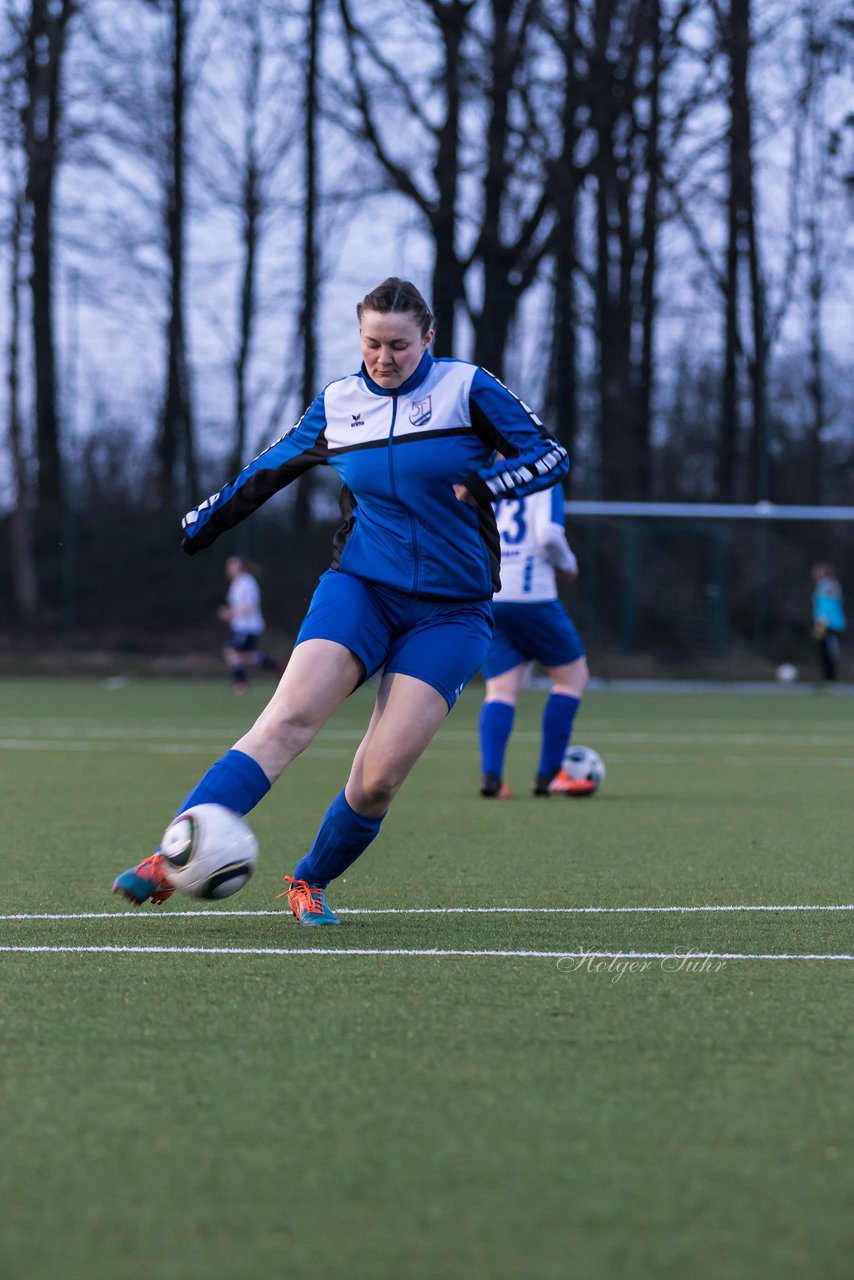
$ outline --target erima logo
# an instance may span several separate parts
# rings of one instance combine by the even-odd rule
[[[360,426],[364,424],[361,413],[351,414],[351,427],[355,427]]]

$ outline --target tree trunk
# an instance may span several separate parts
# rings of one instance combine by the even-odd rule
[[[435,354],[442,356],[454,355],[455,349],[456,306],[463,296],[463,272],[456,248],[457,204],[459,177],[459,144],[461,97],[460,70],[460,50],[469,4],[453,3],[442,11],[441,31],[445,52],[443,71],[443,85],[445,93],[445,118],[439,130],[433,172],[438,194],[435,209],[430,219],[435,251],[432,285],[432,304],[436,322]]]
[[[197,497],[199,492],[191,402],[189,365],[187,351],[185,314],[185,239],[186,197],[185,192],[186,58],[187,17],[183,0],[172,0],[172,38],[171,141],[170,172],[167,179],[165,220],[167,253],[170,279],[169,314],[167,324],[167,381],[158,442],[159,481],[161,500],[167,504],[176,498]]]
[[[568,8],[566,29],[561,50],[564,79],[562,122],[562,148],[556,171],[554,203],[556,216],[554,266],[555,274],[553,290],[554,308],[545,410],[547,424],[572,455],[577,429],[577,317],[575,307],[575,275],[577,268],[577,230],[578,180],[574,165],[577,136],[575,117],[578,101],[576,85],[575,59],[577,46],[576,13],[577,0],[571,0]]]
[[[658,86],[639,72],[643,50],[648,50],[660,66],[658,10],[653,3],[617,11],[607,0],[597,0],[590,64],[591,122],[598,148],[591,168],[596,181],[596,260],[594,281],[598,354],[600,493],[608,501],[643,497],[649,490],[650,414],[653,362],[658,176]],[[636,107],[640,98],[647,102],[648,127]]]
[[[256,132],[262,69],[262,48],[257,16],[254,10],[246,18],[252,24],[248,83],[246,91],[247,118],[244,143],[244,168],[242,176],[241,227],[242,261],[237,355],[234,363],[235,385],[235,429],[228,473],[235,477],[244,466],[248,431],[248,410],[247,377],[255,332],[256,310],[256,284],[261,200],[259,162]]]
[[[20,354],[19,339],[21,319],[20,285],[24,223],[23,197],[16,194],[13,203],[10,231],[9,300],[10,304],[7,379],[9,392],[8,411],[8,429],[14,488],[13,505],[10,518],[11,546],[11,565],[14,596],[19,616],[26,623],[34,623],[38,609],[38,584],[33,535],[31,484],[26,461],[20,412]]]
[[[301,401],[303,407],[308,406],[317,394],[317,319],[320,272],[317,254],[316,231],[318,196],[317,132],[318,98],[318,51],[322,0],[309,0],[307,49],[308,53],[304,116],[305,128],[303,229],[302,300],[300,327],[302,342]],[[297,529],[308,528],[311,523],[311,493],[314,477],[309,471],[297,481],[294,511],[294,522]]]
[[[753,399],[752,447],[748,451],[751,478],[747,496],[767,496],[767,441],[765,435],[765,322],[754,213],[750,95],[749,90],[750,0],[731,0],[723,41],[730,68],[729,106],[730,124],[728,223],[726,262],[725,342],[720,451],[720,498],[732,502],[739,496],[738,469],[740,422],[738,382],[738,356],[742,347],[740,326],[742,266],[746,267],[751,297],[751,314],[754,333],[754,356],[750,370]]]
[[[770,496],[770,477],[767,402],[767,365],[768,343],[764,284],[759,251],[752,145],[752,107],[749,83],[749,63],[751,48],[751,19],[750,0],[731,0],[732,69],[733,79],[733,128],[740,236],[739,245],[746,262],[750,293],[750,313],[753,352],[748,364],[751,385],[752,419],[750,458],[750,498],[755,501],[769,500]]]
[[[652,402],[654,378],[654,345],[657,302],[655,290],[659,217],[660,159],[660,84],[662,72],[661,25],[660,0],[649,0],[646,14],[649,25],[648,39],[652,63],[649,89],[650,119],[646,145],[647,167],[647,180],[640,248],[643,262],[640,290],[641,345],[635,402],[639,459],[638,496],[648,500],[653,497]]]
[[[819,505],[824,499],[823,450],[822,436],[826,423],[824,384],[824,354],[822,324],[822,306],[824,294],[824,283],[818,227],[818,210],[813,208],[807,226],[809,259],[810,259],[808,324],[810,376],[806,385],[811,406],[809,430],[809,501]]]
[[[54,316],[54,202],[55,181],[60,161],[60,125],[62,109],[62,70],[68,25],[74,10],[73,0],[64,0],[59,4],[46,0],[32,0],[27,39],[27,76],[28,98],[24,111],[28,171],[27,197],[31,210],[31,263],[32,323],[35,387],[36,453],[38,466],[37,501],[39,544],[42,552],[55,550],[61,540],[63,493],[62,463],[57,392]]]
[[[493,22],[489,96],[490,110],[486,142],[486,171],[483,188],[484,210],[477,252],[483,271],[483,303],[477,326],[474,360],[499,378],[503,376],[504,356],[509,328],[518,300],[518,294],[508,286],[508,264],[502,240],[501,215],[507,176],[506,157],[509,97],[513,81],[513,53],[508,28],[512,4],[507,0],[494,0],[491,6]]]

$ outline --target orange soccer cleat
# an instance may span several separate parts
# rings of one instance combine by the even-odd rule
[[[310,884],[304,880],[297,880],[290,876],[284,876],[285,880],[291,887],[278,897],[287,897],[289,908],[300,924],[309,926],[338,925],[342,922],[329,907],[325,897],[325,886]]]
[[[126,899],[137,906],[150,900],[153,904],[161,904],[171,897],[174,891],[165,874],[165,861],[161,854],[155,853],[144,859],[140,864],[121,873],[113,883],[113,892],[122,894]]]
[[[580,797],[591,795],[597,788],[597,783],[586,779],[573,779],[561,768],[548,786],[548,794],[561,794]]]

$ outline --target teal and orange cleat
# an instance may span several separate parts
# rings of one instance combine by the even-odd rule
[[[284,876],[285,881],[291,886],[280,897],[286,896],[289,908],[300,924],[309,926],[338,925],[342,922],[329,907],[325,897],[325,886],[313,885],[303,880],[296,880],[290,876]]]
[[[140,864],[121,873],[113,883],[113,892],[122,895],[133,904],[140,905],[150,900],[154,904],[161,904],[174,894],[174,889],[166,877],[164,869],[165,861],[160,853],[155,853],[144,859]]]

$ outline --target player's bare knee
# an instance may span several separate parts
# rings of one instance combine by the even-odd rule
[[[582,658],[564,667],[553,669],[549,673],[553,682],[553,692],[575,697],[581,699],[589,679],[589,671],[586,659]]]
[[[250,732],[253,736],[268,744],[287,744],[300,750],[314,738],[320,727],[316,712],[300,704],[276,705],[275,699],[265,710],[258,719]]]
[[[403,780],[386,771],[365,770],[362,775],[359,788],[364,804],[372,811],[383,812],[387,809],[397,792]]]

